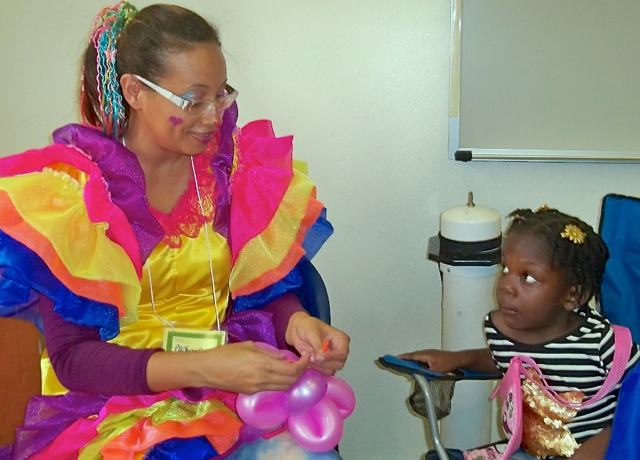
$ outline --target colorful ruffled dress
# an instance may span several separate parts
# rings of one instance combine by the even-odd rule
[[[221,322],[233,341],[260,340],[275,344],[273,325],[261,309],[265,304],[300,285],[296,266],[311,258],[333,231],[316,196],[315,186],[300,168],[292,166],[292,137],[275,138],[270,121],[255,121],[240,129],[236,128],[237,107],[229,109],[211,147],[193,159],[198,191],[193,181],[170,215],[151,209],[145,197],[144,175],[134,153],[90,126],[68,125],[54,132],[54,145],[0,160],[0,315],[20,317],[39,323],[37,295],[43,295],[54,301],[54,308],[66,321],[99,329],[102,339],[134,348],[161,348],[164,321],[191,328],[212,329],[216,324],[212,285]],[[45,353],[43,357],[43,395],[31,401],[24,427],[18,431],[12,458],[48,459],[139,458],[212,458],[234,449],[241,424],[234,411],[236,394],[212,389],[194,389],[139,396],[106,396],[69,392],[58,382]],[[212,284],[209,253],[214,275]]]

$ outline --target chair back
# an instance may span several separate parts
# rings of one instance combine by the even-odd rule
[[[610,194],[603,198],[600,216],[599,233],[608,247],[610,253],[610,257],[606,265],[601,291],[601,297],[600,301],[602,312],[612,323],[628,327],[631,331],[634,342],[640,343],[640,198]]]
[[[3,410],[0,419],[0,446],[13,444],[15,440],[15,429],[23,425],[28,401],[33,396],[39,394],[41,389],[40,358],[43,344],[42,337],[38,329],[30,322],[14,318],[0,318],[0,374],[2,381],[0,388],[0,405]]]

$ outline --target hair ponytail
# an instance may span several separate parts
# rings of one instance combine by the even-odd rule
[[[102,128],[104,135],[119,139],[123,134],[126,117],[119,77],[116,67],[117,42],[125,27],[133,18],[137,12],[136,8],[128,2],[122,1],[114,6],[104,8],[95,18],[91,35],[84,59],[81,83],[81,109],[83,122]]]

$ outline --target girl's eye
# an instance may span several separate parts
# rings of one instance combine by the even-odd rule
[[[529,275],[525,275],[525,282],[530,284],[533,283],[537,282],[537,281],[533,276]]]

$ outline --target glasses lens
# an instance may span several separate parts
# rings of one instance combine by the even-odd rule
[[[189,114],[196,116],[201,115],[214,109],[215,109],[215,102],[208,100],[195,100],[190,102],[188,109]]]
[[[225,88],[223,93],[217,96],[215,101],[205,99],[199,100],[194,100],[190,101],[187,109],[190,115],[199,116],[214,110],[218,110],[218,115],[220,115],[231,106],[238,96],[238,92],[228,85]]]

